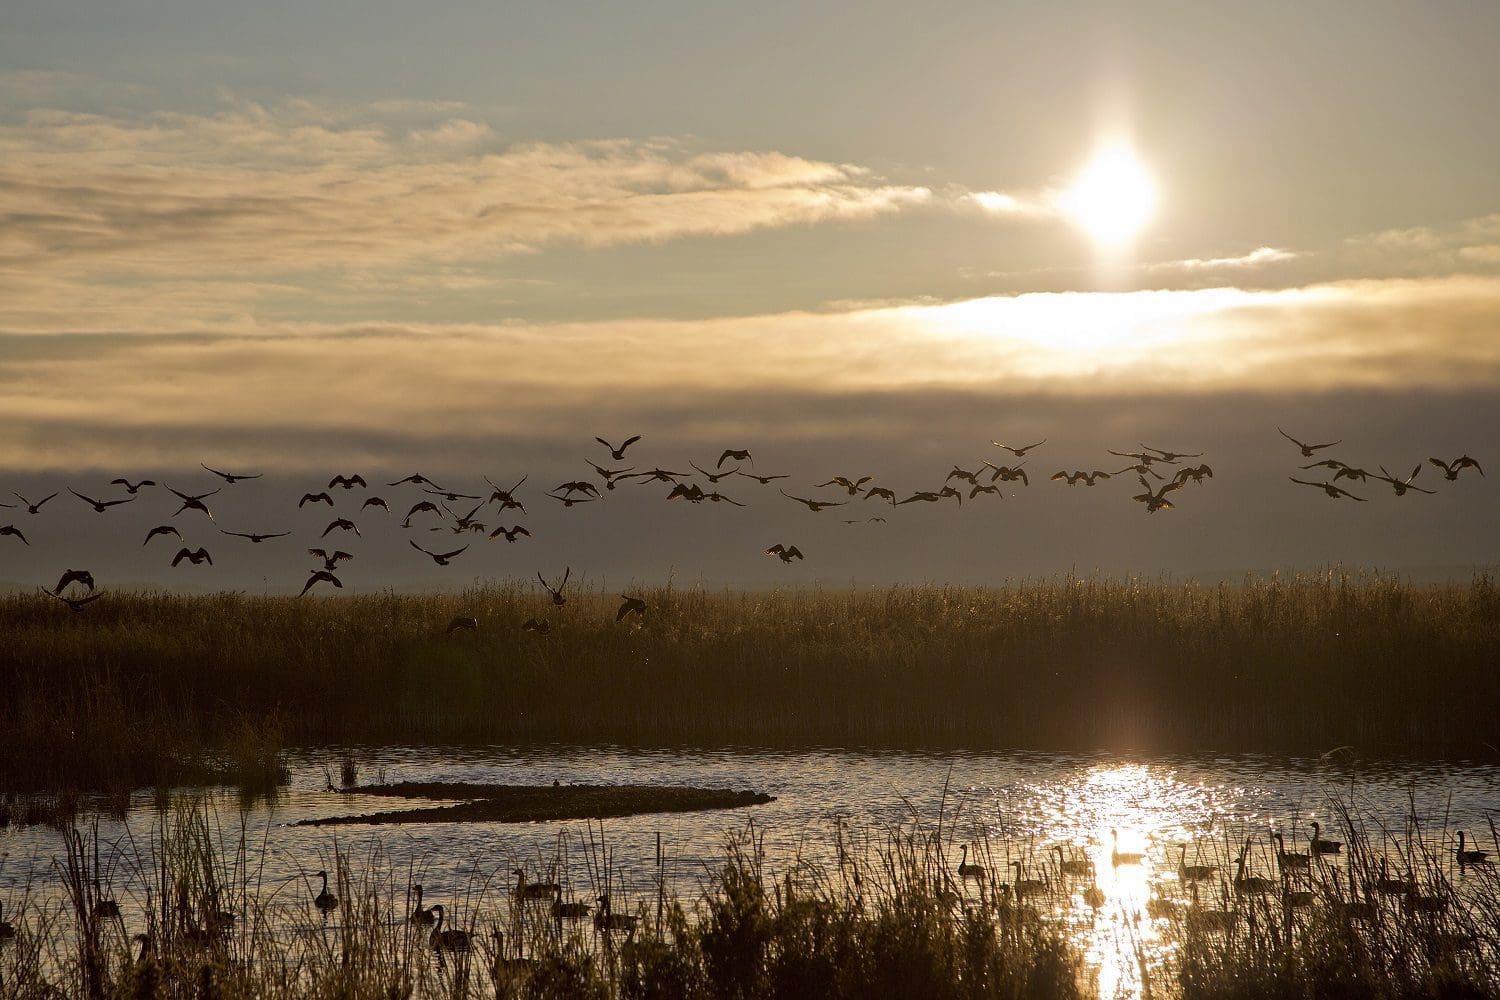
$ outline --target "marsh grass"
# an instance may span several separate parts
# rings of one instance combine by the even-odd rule
[[[1420,586],[1382,575],[1329,572],[1214,586],[1081,578],[987,588],[905,587],[860,591],[714,592],[667,587],[645,592],[648,614],[616,625],[614,593],[580,593],[558,610],[528,586],[504,583],[447,594],[304,598],[114,593],[78,615],[38,594],[0,598],[0,691],[0,788],[109,788],[181,782],[248,731],[299,744],[556,741],[582,743],[1081,750],[1318,752],[1348,744],[1364,755],[1487,755],[1499,741],[1500,587],[1487,575],[1463,585]],[[481,628],[445,635],[446,623],[456,614],[476,616]],[[264,756],[228,754],[237,767],[265,775]],[[534,615],[552,621],[548,637],[519,630]]]

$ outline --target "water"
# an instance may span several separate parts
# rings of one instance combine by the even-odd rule
[[[1290,850],[1306,851],[1310,821],[1321,822],[1324,836],[1341,839],[1334,799],[1351,804],[1374,842],[1394,847],[1414,833],[1450,860],[1457,829],[1490,846],[1489,817],[1500,808],[1500,767],[1468,763],[1389,764],[1346,771],[1327,762],[1256,757],[1167,757],[1129,761],[1103,756],[1022,753],[946,755],[828,751],[629,751],[613,748],[390,748],[356,749],[361,781],[450,781],[528,784],[670,784],[763,791],[778,797],[774,803],[745,809],[570,822],[421,824],[324,828],[290,826],[297,820],[442,804],[327,791],[328,775],[338,775],[338,752],[292,753],[292,782],[273,803],[259,802],[245,811],[230,790],[209,797],[213,819],[230,848],[245,834],[257,885],[288,907],[306,908],[318,869],[332,869],[335,843],[358,863],[379,851],[392,870],[426,886],[427,900],[476,911],[506,897],[513,867],[564,883],[566,896],[592,902],[607,880],[617,912],[655,898],[660,877],[668,894],[693,899],[724,861],[727,840],[752,829],[763,844],[768,871],[782,874],[801,862],[835,865],[835,822],[858,842],[879,844],[890,829],[943,824],[955,870],[963,843],[976,845],[970,857],[1010,882],[1020,861],[1026,878],[1057,877],[1057,844],[1071,857],[1091,859],[1108,902],[1095,918],[1081,902],[1088,880],[1076,880],[1047,905],[1074,926],[1106,997],[1134,991],[1133,939],[1150,952],[1170,946],[1133,918],[1153,895],[1184,897],[1177,879],[1178,844],[1189,844],[1187,860],[1223,864],[1247,835],[1255,839],[1251,866],[1264,875],[1274,873],[1268,830],[1280,829]],[[129,918],[145,899],[138,859],[159,820],[149,793],[141,793],[124,821],[100,818],[101,870]],[[56,858],[65,851],[59,833],[42,828],[0,830],[0,900],[61,894]],[[1141,864],[1111,864],[1115,845],[1121,853],[1143,853]]]

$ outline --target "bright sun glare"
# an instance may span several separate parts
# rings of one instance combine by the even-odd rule
[[[1129,242],[1148,221],[1156,205],[1156,187],[1144,166],[1126,145],[1112,145],[1099,150],[1060,199],[1061,206],[1074,223],[1087,232],[1100,247],[1115,250]]]

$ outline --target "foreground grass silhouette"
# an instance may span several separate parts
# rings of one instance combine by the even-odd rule
[[[1365,755],[1479,755],[1500,742],[1500,587],[1487,575],[1462,585],[1422,586],[1379,575],[1330,572],[1215,586],[1085,578],[981,588],[927,586],[858,591],[711,592],[665,588],[641,592],[648,611],[616,623],[617,595],[583,592],[558,609],[525,584],[501,584],[441,595],[379,595],[301,598],[115,592],[78,614],[41,594],[0,598],[0,789],[118,788],[185,780],[224,768],[248,784],[273,783],[281,744],[558,741],[583,743],[1085,750],[1319,752],[1349,744]],[[474,616],[479,628],[445,633],[454,616]],[[532,616],[550,620],[547,636],[518,628]]]

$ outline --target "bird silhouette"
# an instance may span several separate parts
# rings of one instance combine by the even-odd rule
[[[0,538],[8,535],[16,537],[29,547],[29,542],[22,531],[13,525],[0,526]]]
[[[677,483],[665,498],[669,501],[679,499],[684,499],[694,503],[702,501],[705,496],[704,491],[695,483]]]
[[[847,501],[832,502],[809,499],[786,494],[784,490],[778,490],[782,495],[788,498],[805,505],[811,511],[815,513],[830,507],[846,505]]]
[[[1450,481],[1457,481],[1459,472],[1466,468],[1471,467],[1476,469],[1483,477],[1484,473],[1478,461],[1465,454],[1449,463],[1435,457],[1430,457],[1428,461],[1444,471],[1445,478]]]
[[[365,499],[361,506],[361,511],[369,507],[376,507],[385,510],[389,513],[389,508],[387,503],[381,496],[370,496]]]
[[[104,500],[96,500],[69,488],[69,492],[93,507],[96,513],[103,513],[110,507],[135,501],[135,496],[120,499]]]
[[[518,525],[512,528],[507,529],[502,526],[495,529],[488,536],[490,540],[494,540],[502,536],[510,543],[516,542],[519,536],[531,537],[531,533],[523,526]]]
[[[1110,474],[1116,476],[1122,475],[1127,472],[1134,472],[1140,476],[1149,475],[1159,480],[1165,480],[1165,478],[1157,472],[1147,463],[1140,463],[1116,471]]]
[[[266,540],[286,536],[291,532],[267,533],[245,533],[228,531],[221,529],[221,533],[226,535],[245,538],[249,539],[253,543],[258,544]]]
[[[239,481],[260,478],[264,475],[262,474],[235,474],[227,473],[207,466],[200,462],[200,466],[211,473],[225,480],[226,483],[231,485]]]
[[[484,506],[483,502],[477,504],[466,514],[461,516],[452,510],[443,505],[443,510],[455,520],[455,532],[470,530],[477,523],[477,514]]]
[[[960,467],[956,464],[945,480],[945,484],[953,479],[958,478],[968,482],[972,485],[978,485],[977,480],[978,473],[965,470]]]
[[[330,494],[326,492],[320,492],[318,493],[304,493],[298,504],[299,509],[309,503],[326,503],[329,507],[334,507],[334,502]]]
[[[212,558],[205,548],[200,547],[195,550],[190,550],[185,547],[180,548],[172,560],[171,564],[174,568],[185,559],[195,565],[206,562],[213,566]]]
[[[95,580],[91,572],[87,570],[75,570],[70,568],[64,572],[55,588],[56,592],[61,593],[72,583],[76,582],[84,586],[92,593],[95,589]]]
[[[334,570],[339,562],[353,559],[353,554],[340,550],[336,550],[331,554],[323,548],[307,548],[307,554],[324,561],[324,568],[329,571]]]
[[[614,490],[616,486],[614,480],[618,477],[634,471],[634,467],[629,467],[613,470],[605,468],[591,461],[586,462],[604,481],[606,490]]]
[[[635,614],[640,617],[644,617],[647,607],[644,600],[634,597],[622,595],[622,604],[617,612],[616,622],[623,620],[628,614]]]
[[[575,505],[583,503],[594,502],[600,499],[600,497],[587,495],[579,496],[571,495],[559,496],[553,493],[547,493],[543,495],[562,503],[565,508],[570,508]]]
[[[788,546],[781,543],[776,543],[765,550],[765,555],[773,555],[777,557],[784,563],[789,563],[794,559],[803,560],[805,557],[798,547],[794,545]]]
[[[125,487],[127,493],[133,496],[142,488],[156,486],[156,482],[148,479],[144,479],[138,482],[133,484],[128,480],[124,478],[117,478],[110,481],[110,485],[120,485]]]
[[[158,535],[172,535],[181,539],[181,534],[175,526],[167,525],[159,525],[149,530],[142,544],[143,548],[154,537]]]
[[[1003,498],[1004,495],[998,486],[993,484],[988,484],[984,485],[974,484],[970,490],[968,495],[971,500],[981,493],[992,494]]]
[[[1181,453],[1169,451],[1151,446],[1141,443],[1141,447],[1148,451],[1158,453],[1161,461],[1169,463],[1174,463],[1183,458],[1196,457],[1203,457],[1203,453]]]
[[[605,447],[610,450],[611,456],[614,460],[619,461],[623,460],[625,450],[632,444],[640,440],[642,435],[634,435],[626,440],[617,448],[601,437],[596,437],[595,440]]]
[[[1409,491],[1415,491],[1431,495],[1435,494],[1435,491],[1414,486],[1413,481],[1420,472],[1422,467],[1418,464],[1407,478],[1402,480],[1391,475],[1383,465],[1379,466],[1383,475],[1378,477],[1391,484],[1397,497],[1403,496]]]
[[[757,481],[762,485],[768,485],[770,482],[781,479],[790,478],[789,474],[773,475],[766,475],[764,476],[753,473],[746,472],[741,469],[737,474],[744,477],[753,479]]]
[[[338,908],[339,902],[338,897],[329,891],[326,871],[321,871],[316,874],[322,881],[320,892],[314,897],[314,906],[325,914]]]
[[[1014,467],[1004,466],[997,466],[986,461],[983,466],[994,470],[990,482],[1000,480],[1010,482],[1018,479],[1029,487],[1029,480],[1028,475],[1022,467],[1025,463]]]
[[[1201,484],[1204,478],[1213,478],[1213,471],[1206,463],[1195,467],[1185,467],[1178,469],[1172,480],[1184,483],[1190,479],[1197,484]]]
[[[42,506],[58,495],[57,491],[34,503],[17,492],[13,491],[13,495],[17,497],[25,506],[28,514],[35,515],[39,513]]]
[[[217,489],[204,494],[196,495],[187,494],[167,486],[168,490],[182,500],[182,504],[174,514],[175,517],[188,510],[200,510],[213,522],[213,516],[207,505],[203,503],[205,499],[218,493]]]
[[[1367,482],[1371,473],[1361,468],[1344,465],[1335,471],[1332,477],[1333,482],[1346,478],[1352,481]]]
[[[478,495],[472,495],[460,492],[438,489],[428,489],[423,491],[430,495],[440,496],[450,503],[456,502],[461,499],[470,499],[481,500],[482,498]]]
[[[1342,443],[1342,439],[1334,442],[1313,445],[1302,442],[1278,427],[1279,433],[1300,448],[1302,457],[1314,458],[1316,451]]]
[[[903,505],[915,502],[926,502],[933,503],[939,501],[941,498],[938,493],[931,491],[916,491],[913,495],[902,500],[893,503],[893,505]]]
[[[523,504],[514,497],[514,493],[526,480],[528,476],[524,474],[518,482],[508,490],[500,488],[486,476],[485,480],[494,490],[486,502],[493,503],[497,502],[501,504],[500,510],[513,509],[519,509],[524,515],[526,511]]]
[[[729,497],[721,493],[715,491],[704,494],[703,499],[713,503],[728,503],[735,506],[742,507],[746,505]]]
[[[640,479],[645,483],[654,481],[675,483],[680,479],[691,474],[688,473],[665,470],[658,467],[645,472],[639,472],[621,476],[616,478],[623,479]]]
[[[434,916],[435,924],[429,935],[429,945],[435,952],[466,953],[471,950],[471,941],[469,933],[463,930],[454,928],[444,928],[445,910],[442,904],[433,904],[430,908]]]
[[[416,514],[422,512],[430,512],[437,513],[441,518],[442,512],[438,506],[430,501],[420,501],[412,506],[405,516],[403,523],[403,527],[410,527],[411,518]]]
[[[385,485],[389,486],[396,486],[410,483],[418,485],[425,485],[434,489],[439,490],[443,489],[439,485],[419,473],[416,473]]]
[[[596,498],[600,496],[599,490],[593,483],[581,480],[576,480],[560,484],[549,492],[555,494],[562,492],[565,496],[577,492]]]
[[[557,587],[550,586],[538,571],[537,576],[542,585],[549,593],[554,606],[560,607],[566,604],[566,598],[562,592],[566,585],[570,576],[571,569],[569,565],[565,569],[565,573]]]
[[[1292,482],[1302,485],[1322,489],[1330,499],[1339,499],[1345,497],[1362,502],[1366,502],[1364,498],[1359,497],[1331,483],[1323,483],[1301,480],[1295,477],[1288,477]]]
[[[1018,458],[1024,458],[1026,453],[1030,450],[1045,444],[1047,439],[1044,438],[1040,441],[1035,443],[1017,448],[994,440],[991,441],[992,445],[1008,451]]]
[[[836,485],[845,489],[851,497],[856,495],[865,483],[873,481],[873,476],[864,476],[855,480],[842,476],[837,476],[826,482],[818,484],[813,488],[819,488]]]
[[[44,593],[67,605],[73,612],[79,612],[87,605],[102,598],[103,592],[96,591],[82,598],[75,598],[43,588],[38,588]]]
[[[479,626],[477,618],[470,616],[455,616],[450,620],[445,633],[451,635],[453,632],[461,630],[477,630]]]
[[[339,529],[349,531],[353,531],[357,537],[362,537],[361,533],[355,523],[346,518],[336,518],[328,524],[320,537],[325,537],[334,530]]]
[[[1165,464],[1177,464],[1176,462],[1167,460],[1156,454],[1148,452],[1138,452],[1134,453],[1122,452],[1111,449],[1106,449],[1109,454],[1115,455],[1121,457],[1128,457],[1136,459],[1137,463],[1148,466],[1156,462],[1161,462]]]
[[[332,584],[337,588],[342,589],[343,585],[340,579],[330,571],[326,569],[313,571],[298,596],[303,596],[316,584],[320,582],[327,582]]]
[[[466,545],[457,550],[445,553],[438,553],[427,550],[418,544],[413,540],[409,540],[409,544],[414,548],[423,553],[431,557],[437,565],[442,566],[449,565],[449,561],[464,552],[469,546]]]
[[[355,474],[350,476],[336,475],[328,482],[328,489],[336,488],[351,489],[355,486],[362,488],[367,488],[367,482],[361,475]]]
[[[710,472],[701,468],[694,462],[690,461],[690,465],[708,480],[712,484],[716,484],[726,477],[738,474],[740,466],[737,466],[730,470],[717,472]]]
[[[949,497],[956,499],[960,507],[963,501],[963,493],[956,488],[949,486],[945,486],[937,491],[936,495],[938,499]]]
[[[725,449],[721,454],[715,468],[721,468],[725,461],[732,459],[741,462],[749,461],[753,466],[754,462],[749,449]]]
[[[1066,472],[1060,470],[1049,477],[1051,481],[1064,481],[1071,486],[1083,482],[1085,486],[1093,487],[1098,481],[1111,478],[1111,474],[1102,470]]]
[[[1145,477],[1140,475],[1139,480],[1144,492],[1131,498],[1135,501],[1144,503],[1148,514],[1164,509],[1173,509],[1174,505],[1166,498],[1166,494],[1180,488],[1185,485],[1185,480],[1175,479],[1162,485],[1154,492]]]

